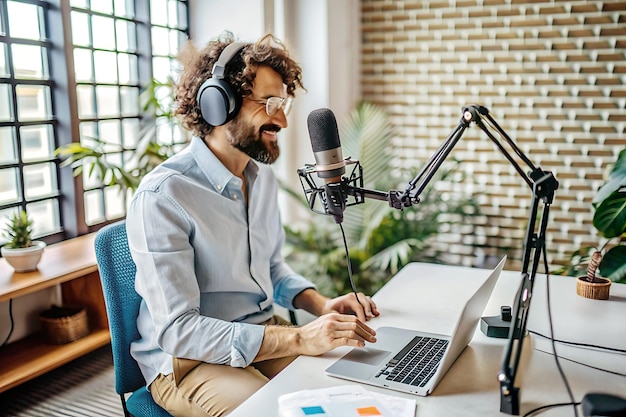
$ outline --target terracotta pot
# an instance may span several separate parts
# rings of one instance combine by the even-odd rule
[[[591,299],[601,300],[605,300],[609,298],[609,293],[611,282],[609,279],[600,277],[596,278],[596,282],[590,282],[586,280],[586,276],[577,277],[577,283],[576,290],[577,294],[583,297]]]

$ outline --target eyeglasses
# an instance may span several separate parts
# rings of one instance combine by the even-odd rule
[[[244,97],[251,101],[265,106],[266,114],[270,117],[274,117],[281,108],[285,115],[288,115],[291,109],[293,101],[293,97],[289,96],[284,98],[280,97],[270,97],[266,99],[254,99],[250,97]]]

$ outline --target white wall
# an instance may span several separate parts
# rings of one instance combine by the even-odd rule
[[[200,47],[210,40],[218,36],[222,31],[227,30],[231,31],[239,41],[253,41],[257,39],[265,32],[264,23],[264,0],[193,0],[189,2],[191,37],[195,44]]]

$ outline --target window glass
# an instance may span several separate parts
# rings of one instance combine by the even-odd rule
[[[88,6],[88,0],[70,0],[70,4],[72,7],[79,8],[87,8]]]
[[[35,238],[58,232],[61,230],[59,209],[58,203],[59,205],[58,199],[54,198],[27,204],[27,211],[33,219],[38,219],[33,224],[33,235]]]
[[[12,115],[13,111],[11,104],[11,90],[10,85],[6,84],[0,83],[0,121],[4,122],[7,121],[12,121],[13,119]]]
[[[124,143],[125,148],[135,148],[138,143],[140,138],[139,135],[140,131],[141,131],[139,119],[135,118],[131,119],[128,118],[123,120],[122,124],[122,128]]]
[[[122,20],[116,20],[116,30],[117,50],[121,51],[136,52],[136,44],[135,27],[134,23]]]
[[[14,73],[16,78],[29,79],[42,79],[48,77],[47,69],[45,68],[43,59],[45,51],[40,46],[34,45],[28,45],[14,44],[12,47],[12,52]]]
[[[93,44],[94,48],[113,50],[116,50],[116,41],[114,19],[102,16],[92,15],[92,30]]]
[[[118,16],[127,17],[131,18],[134,17],[134,1],[130,0],[114,0],[114,4],[115,14]]]
[[[121,97],[121,111],[122,115],[135,115],[140,113],[139,106],[139,93],[137,88],[129,87],[123,87],[120,89]]]
[[[151,22],[155,25],[167,26],[168,22],[168,17],[167,0],[150,0],[150,16]]]
[[[7,8],[9,27],[9,36],[16,38],[20,38],[34,40],[42,40],[40,24],[41,20],[40,18],[41,8],[33,4],[24,3],[15,1],[7,1]]]
[[[105,221],[103,206],[103,194],[98,190],[92,190],[84,192],[85,202],[85,220],[88,225],[93,225]]]
[[[75,46],[91,46],[91,39],[89,21],[89,14],[73,11],[72,11],[71,15],[71,19],[72,41]]]
[[[18,120],[23,121],[52,119],[52,114],[50,106],[50,92],[48,86],[40,85],[16,85],[17,106]]]
[[[75,72],[76,82],[91,82],[95,80],[92,62],[93,59],[91,50],[87,49],[77,48],[74,51]]]
[[[18,172],[16,168],[7,168],[5,169],[0,169],[0,204],[13,203],[19,201],[20,195],[17,177]]]
[[[153,75],[155,79],[163,83],[167,82],[168,78],[171,74],[170,59],[165,57],[154,57],[153,60]]]
[[[136,62],[133,55],[123,54],[117,54],[117,62],[118,66],[117,70],[119,79],[119,83],[124,84],[129,84],[137,81],[135,73],[135,68]]]
[[[91,10],[107,14],[112,14],[113,12],[113,4],[112,0],[90,0],[90,2]]]
[[[22,147],[22,160],[25,162],[44,160],[48,158],[54,150],[53,147],[51,125],[42,125],[40,126],[24,126],[20,128],[20,139]]]
[[[106,219],[113,219],[121,217],[125,215],[125,196],[121,187],[117,186],[109,186],[104,189],[104,194],[106,213]]]
[[[120,112],[119,97],[119,88],[115,86],[105,86],[101,85],[96,87],[96,93],[97,111],[98,117],[111,117],[118,116]]]
[[[95,117],[96,113],[95,108],[95,103],[94,90],[92,86],[84,85],[78,85],[77,88],[78,115],[80,119]]]
[[[152,29],[152,48],[155,55],[162,55],[167,56],[170,51],[169,32],[166,28],[154,27]]]
[[[0,127],[0,164],[5,163],[12,163],[16,162],[16,150],[14,132],[14,127],[10,126]]]
[[[54,175],[55,167],[53,163],[47,163],[43,164],[37,164],[25,166],[23,169],[24,175],[25,197],[29,200],[41,197],[52,195],[56,189],[56,176]]]
[[[121,148],[120,125],[119,120],[105,120],[99,122],[98,128],[99,132],[99,138],[108,144],[105,147],[105,152],[119,152]],[[111,159],[115,160],[119,159],[118,153],[111,155]]]
[[[117,55],[115,52],[99,51],[94,51],[93,55],[94,57],[95,79],[96,83],[118,83],[117,72]]]
[[[6,44],[1,42],[0,42],[0,77],[9,77],[10,75],[9,68],[7,63]]]

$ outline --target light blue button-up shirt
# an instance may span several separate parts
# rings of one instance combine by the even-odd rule
[[[244,172],[248,191],[247,206],[241,188],[242,182],[228,170],[199,138],[193,138],[189,146],[145,176],[129,207],[126,224],[132,256],[137,266],[136,289],[142,298],[137,324],[141,338],[132,344],[131,353],[138,362],[148,385],[160,374],[173,373],[172,358],[179,357],[238,367],[248,366],[259,351],[264,335],[264,327],[258,324],[272,317],[274,302],[291,309],[294,297],[305,289],[315,287],[312,283],[294,272],[284,261],[281,252],[285,238],[277,203],[277,181],[270,167],[250,161]]]

